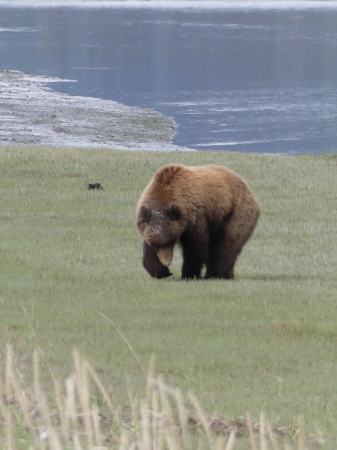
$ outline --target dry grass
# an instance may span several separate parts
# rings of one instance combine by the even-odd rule
[[[133,400],[131,409],[126,412],[116,406],[90,364],[80,356],[77,350],[73,351],[74,371],[65,381],[64,387],[52,375],[54,387],[53,398],[47,398],[40,380],[40,353],[36,352],[34,356],[34,379],[33,386],[27,386],[15,370],[15,357],[11,347],[8,347],[5,372],[0,381],[1,438],[0,447],[8,450],[25,449],[49,449],[53,450],[70,449],[80,450],[84,449],[101,450],[113,448],[124,450],[147,450],[210,449],[214,450],[240,448],[248,448],[253,450],[286,449],[296,448],[300,450],[307,449],[303,423],[300,419],[294,429],[274,428],[261,413],[259,422],[253,423],[248,412],[246,417],[239,417],[228,422],[203,410],[197,398],[191,393],[184,396],[180,389],[170,387],[159,378],[154,377],[154,365],[152,359],[148,370],[146,390],[142,399]],[[92,394],[95,389],[99,391],[100,403]]]

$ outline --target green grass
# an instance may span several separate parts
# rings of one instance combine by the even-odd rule
[[[129,403],[126,386],[134,394],[144,388],[145,378],[142,368],[147,367],[151,354],[156,356],[156,371],[171,385],[196,394],[204,408],[228,418],[243,415],[249,410],[256,420],[262,410],[271,422],[288,426],[299,416],[304,416],[307,431],[327,436],[327,446],[337,437],[337,316],[335,312],[337,296],[337,262],[336,239],[337,209],[337,159],[335,155],[324,157],[295,157],[240,154],[223,152],[163,153],[1,147],[0,152],[0,174],[1,198],[0,221],[0,352],[4,357],[8,343],[13,344],[16,355],[15,366],[21,376],[29,378],[33,350],[40,346],[49,369],[58,377],[66,377],[71,371],[71,353],[74,346],[92,364],[117,404],[124,406]],[[235,281],[180,281],[181,256],[177,247],[172,267],[175,276],[162,281],[151,279],[141,265],[141,239],[135,225],[135,207],[140,194],[155,170],[167,163],[223,164],[242,175],[258,197],[262,213],[257,229],[238,260]],[[100,182],[105,190],[87,190],[87,183]]]

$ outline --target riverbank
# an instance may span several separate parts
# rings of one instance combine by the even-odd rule
[[[83,147],[100,148],[110,148],[122,150],[181,150],[182,148],[174,145],[173,138],[175,131],[175,125],[173,120],[152,110],[126,106],[117,102],[88,97],[71,96],[53,91],[48,87],[51,83],[60,82],[73,82],[75,81],[28,74],[22,71],[0,71],[0,112],[2,123],[0,130],[0,145],[31,146]]]

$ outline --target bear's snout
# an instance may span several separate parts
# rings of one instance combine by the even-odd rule
[[[167,266],[169,266],[172,261],[173,257],[173,246],[169,246],[167,247],[162,247],[158,249],[157,250],[157,255],[162,265]]]

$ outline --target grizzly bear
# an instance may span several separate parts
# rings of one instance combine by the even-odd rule
[[[172,261],[174,245],[179,242],[182,248],[183,259],[182,272],[182,279],[197,279],[201,277],[202,267],[206,266],[205,278],[233,279],[235,262],[243,247],[252,234],[259,217],[259,207],[251,191],[241,177],[227,168],[219,166],[199,166],[191,167],[175,164],[164,167],[157,171],[141,195],[137,207],[137,227],[144,240],[143,247],[143,265],[151,276],[157,278],[164,278],[172,275],[168,267]]]

